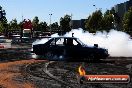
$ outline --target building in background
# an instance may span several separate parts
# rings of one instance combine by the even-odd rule
[[[85,23],[86,19],[82,19],[80,20],[71,20],[70,25],[72,29],[76,29],[81,28],[85,30]]]
[[[132,0],[128,0],[130,1],[127,1],[123,3],[118,4],[111,8],[114,8],[115,12],[119,18],[119,24],[117,25],[117,29],[121,30],[123,28],[122,23],[124,14],[127,12],[128,12],[129,9],[132,5]]]

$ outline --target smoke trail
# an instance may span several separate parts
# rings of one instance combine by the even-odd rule
[[[108,51],[110,55],[111,56],[126,57],[132,57],[132,39],[130,39],[130,35],[129,35],[125,33],[120,31],[112,30],[108,33],[104,31],[105,32],[97,32],[94,34],[90,33],[87,31],[84,32],[83,29],[75,29],[64,35],[64,36],[68,37],[70,36],[71,38],[72,34],[73,33],[74,33],[74,37],[75,37],[79,38],[82,42],[90,46],[93,46],[94,44],[98,44],[99,46],[100,47],[108,49]],[[43,39],[38,42],[37,40],[37,44],[38,44],[42,43],[41,44],[49,40]],[[55,34],[53,35],[52,36],[52,37],[56,37],[59,35]],[[35,42],[34,44],[36,44]]]
[[[90,45],[98,44],[99,46],[100,47],[108,49],[110,56],[114,56],[125,57],[132,57],[132,39],[130,39],[130,35],[129,35],[125,33],[120,31],[112,30],[108,33],[104,31],[105,32],[96,32],[96,34],[93,34],[86,31],[85,33],[82,29],[76,29],[74,30],[73,30],[65,35],[66,36],[71,36],[73,32],[74,34],[74,36],[78,38],[83,42],[86,44],[92,46]]]
[[[49,40],[51,38],[45,38],[41,39],[38,39],[32,43],[32,45],[41,44],[43,44]],[[59,36],[56,32],[56,34],[51,35],[51,37],[59,37]]]

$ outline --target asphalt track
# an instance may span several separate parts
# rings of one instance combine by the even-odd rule
[[[80,65],[82,65],[85,67],[87,75],[88,74],[126,74],[130,75],[131,78],[132,76],[132,57],[110,57],[105,60],[101,60],[100,62],[75,62],[57,61],[51,62],[47,61],[30,64],[23,66],[23,69],[20,69],[26,73],[24,74],[28,74],[26,78],[27,80],[31,81],[35,84],[37,88],[48,88],[46,87],[55,88],[94,88],[130,88],[132,87],[132,83],[130,80],[130,83],[126,84],[81,84],[79,83],[78,74],[78,70],[77,70]],[[30,48],[25,47],[21,48],[16,47],[18,48],[5,49],[1,49],[0,52],[0,59],[1,63],[5,62],[9,62],[25,60],[36,59],[30,51]],[[44,57],[40,58],[43,59]],[[38,57],[37,59],[39,59]]]
[[[79,82],[79,77],[78,72],[77,70],[80,65],[83,65],[85,68],[87,73],[90,74],[130,74],[128,75],[132,76],[131,72],[132,70],[132,64],[130,64],[132,61],[127,62],[117,63],[118,62],[112,63],[95,63],[79,62],[52,62],[48,61],[45,63],[40,63],[28,65],[26,68],[27,69],[26,71],[32,75],[41,78],[45,78],[45,76],[44,74],[48,75],[49,78],[57,82],[56,85],[61,88],[62,87],[69,88],[130,88],[132,87],[132,83],[131,82],[126,84],[127,83],[122,84],[118,83],[109,83],[111,84],[105,83],[101,83],[91,84],[93,83],[81,84]]]

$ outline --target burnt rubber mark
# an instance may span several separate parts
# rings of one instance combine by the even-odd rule
[[[48,65],[49,66],[54,64],[53,60],[51,63],[51,61],[49,62],[41,63],[37,63],[36,65],[36,63],[28,65],[27,65],[26,69],[28,73],[31,73],[29,74],[37,77],[46,79],[50,80],[54,80],[61,84],[61,87],[65,87],[68,88],[66,87],[71,88],[85,88],[83,87],[87,88],[89,86],[93,87],[91,88],[96,88],[101,87],[101,88],[105,87],[101,84],[91,85],[93,84],[80,84],[77,79],[75,84],[75,82],[69,82],[69,79],[74,78],[72,76],[68,78],[67,76],[69,76],[69,74],[73,74],[72,69],[71,71],[67,71],[65,74],[61,75],[63,77],[61,78],[57,77],[59,76],[55,76],[51,73],[50,72],[48,69]],[[39,71],[36,69],[39,68]],[[75,72],[74,74],[76,74]]]
[[[75,88],[75,86],[73,86],[70,84],[52,75],[47,69],[48,65],[50,65],[50,63],[55,63],[53,62],[46,62],[44,63],[37,63],[31,64],[26,66],[26,72],[30,74],[31,75],[41,78],[49,79],[50,80],[51,79],[56,81],[62,85],[64,86],[62,87],[66,86],[64,87]],[[39,71],[36,69],[39,68]]]
[[[73,78],[78,78],[74,76],[78,74],[77,68],[83,63],[75,62],[76,63],[68,62],[59,62],[55,61],[57,62],[47,62],[31,64],[27,66],[27,69],[31,75],[38,76],[36,77],[47,79],[47,82],[51,80],[53,80],[57,83],[61,85],[61,88],[67,87],[74,88],[111,88],[111,86],[115,87],[126,88],[127,85],[123,84],[122,85],[120,84],[105,84],[99,83],[101,84],[96,84],[88,83],[80,84],[77,79],[73,80]],[[121,66],[122,65],[118,65],[115,63],[109,63],[105,64],[101,63],[100,64],[96,63],[95,64],[91,63],[86,63],[88,62],[84,63],[84,66],[90,68],[86,70],[88,72],[86,73],[98,74],[102,73],[103,74],[108,74],[113,73],[113,68],[115,72],[116,70],[115,74],[119,73],[123,73],[121,72],[119,71],[122,71],[126,70],[127,72],[127,69],[122,66],[126,66],[125,65]],[[105,67],[105,68],[102,67],[106,66]],[[120,70],[121,69],[123,70]],[[124,87],[121,87],[122,86]]]

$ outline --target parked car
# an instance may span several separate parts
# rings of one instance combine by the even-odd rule
[[[33,45],[33,52],[37,55],[42,55],[46,57],[46,59],[51,60],[66,60],[70,61],[71,60],[75,61],[96,60],[105,59],[109,56],[108,51],[107,49],[101,48],[98,47],[98,44],[94,44],[94,46],[89,46],[81,42],[78,38],[72,37],[54,37],[50,39],[45,43],[43,44],[39,44]]]

